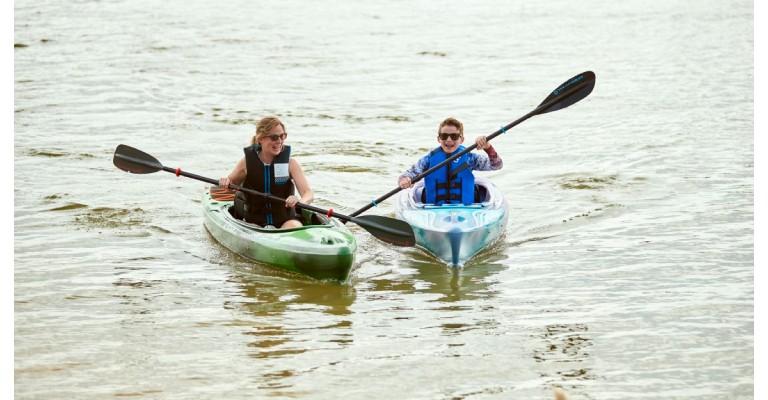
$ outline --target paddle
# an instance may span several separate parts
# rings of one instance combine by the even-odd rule
[[[571,78],[560,85],[535,109],[517,120],[501,128],[486,138],[489,141],[526,120],[536,115],[543,114],[559,110],[567,107],[587,97],[593,90],[595,83],[595,74],[591,71],[586,71]],[[422,179],[431,173],[467,153],[475,149],[477,145],[473,144],[413,178],[410,182],[414,183]],[[402,190],[399,186],[349,215],[355,217],[367,210],[383,201]]]
[[[410,247],[415,245],[415,239],[413,231],[410,225],[403,221],[383,216],[364,216],[355,218],[337,213],[332,210],[326,210],[297,202],[296,207],[335,217],[341,220],[353,222],[360,226],[377,238],[387,243],[398,246]],[[147,174],[156,172],[161,170],[213,184],[218,185],[219,181],[183,171],[179,168],[175,169],[163,166],[159,161],[152,156],[139,150],[126,145],[120,144],[115,151],[113,161],[114,165],[120,169],[135,174]],[[285,199],[272,195],[230,184],[230,188],[284,203]]]

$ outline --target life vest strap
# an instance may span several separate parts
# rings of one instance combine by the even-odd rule
[[[468,163],[464,163],[454,170],[451,171],[449,175],[449,180],[453,180],[457,177],[459,173],[469,168],[469,167]]]
[[[441,194],[436,196],[436,200],[437,202],[444,201],[450,201],[457,200],[461,202],[462,198],[461,194],[453,193],[449,193],[447,194]]]
[[[437,188],[435,189],[461,189],[461,182],[452,181],[450,182],[436,183],[435,187]]]

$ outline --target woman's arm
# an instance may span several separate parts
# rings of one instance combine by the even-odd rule
[[[286,206],[292,207],[296,205],[296,201],[306,204],[311,204],[314,198],[313,193],[310,187],[307,179],[303,172],[300,163],[295,159],[291,157],[289,160],[289,173],[295,185],[300,197],[296,200],[294,195],[286,199]],[[290,198],[294,196],[294,200]]]
[[[243,157],[236,165],[227,177],[220,178],[219,182],[219,186],[226,188],[230,183],[232,184],[241,185],[245,178],[247,173],[245,157]]]

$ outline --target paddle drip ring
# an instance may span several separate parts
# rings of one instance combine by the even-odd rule
[[[501,133],[504,134],[505,134],[505,129],[503,125],[501,128]]]
[[[328,218],[331,218],[332,216],[331,214],[333,213],[333,209],[331,209],[333,208],[329,209],[327,214]]]
[[[378,206],[377,205],[375,200],[372,200],[371,202],[374,207]]]
[[[178,167],[175,171],[175,174],[178,178],[180,175],[181,169],[179,168]]]

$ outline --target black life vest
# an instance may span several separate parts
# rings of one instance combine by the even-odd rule
[[[264,164],[258,156],[261,149],[261,145],[255,144],[244,149],[247,173],[243,187],[264,193],[271,194],[284,199],[295,193],[295,188],[289,174],[290,146],[283,146],[282,150],[275,158],[272,164]],[[263,197],[242,192],[245,196],[245,203],[242,212],[242,217],[248,222],[263,225],[271,225],[279,227],[288,220],[297,218],[295,208],[286,208],[284,200],[279,201],[267,199]]]

